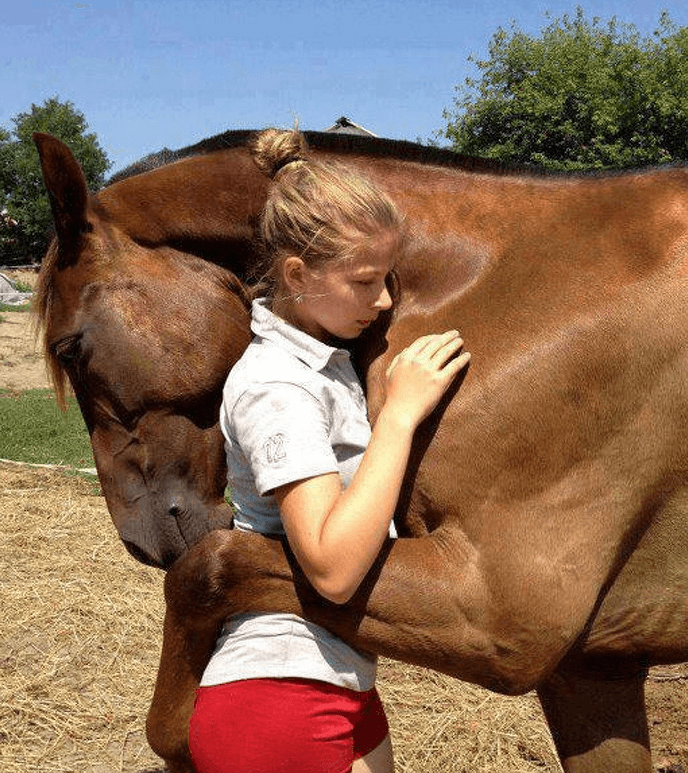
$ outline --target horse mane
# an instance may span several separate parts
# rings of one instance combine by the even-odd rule
[[[33,309],[37,319],[38,329],[42,331],[43,350],[49,377],[59,408],[64,411],[67,407],[66,398],[66,375],[53,352],[48,345],[47,326],[51,316],[54,287],[53,277],[55,268],[59,258],[57,241],[53,239],[43,259],[41,270],[38,276],[33,298]]]
[[[402,160],[460,169],[466,171],[500,174],[548,174],[547,170],[536,167],[511,165],[492,159],[461,155],[449,149],[423,145],[408,141],[342,133],[332,133],[307,130],[303,132],[310,149],[354,155]],[[189,157],[223,151],[232,148],[245,147],[260,130],[230,130],[177,150],[164,149],[148,155],[116,173],[107,181],[108,185],[152,170]]]
[[[542,178],[567,179],[604,178],[651,173],[663,168],[685,168],[686,161],[678,161],[663,165],[636,168],[571,171],[548,169],[537,165],[509,163],[487,158],[459,154],[450,149],[406,141],[362,135],[307,130],[303,132],[311,149],[354,155],[413,162],[456,169],[461,171],[506,176],[525,176]],[[260,130],[227,130],[178,150],[164,149],[148,155],[116,173],[107,181],[108,185],[133,176],[147,172],[185,158],[219,152],[232,148],[245,147]]]

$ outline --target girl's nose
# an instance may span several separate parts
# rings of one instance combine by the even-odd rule
[[[386,310],[391,308],[393,302],[390,294],[385,284],[375,304],[375,307],[381,310]]]

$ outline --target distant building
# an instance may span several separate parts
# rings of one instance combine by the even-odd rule
[[[354,123],[344,116],[342,116],[330,127],[324,130],[325,132],[332,133],[342,133],[376,137],[377,135],[361,126]]]
[[[32,292],[21,292],[16,289],[16,285],[9,277],[4,274],[0,273],[0,303],[10,305],[20,305],[28,301],[32,297]]]

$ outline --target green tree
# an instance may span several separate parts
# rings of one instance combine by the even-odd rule
[[[633,25],[619,25],[615,18],[605,24],[598,18],[588,20],[579,6],[574,16],[554,20],[536,37],[523,33],[514,23],[508,31],[500,27],[491,39],[488,60],[470,59],[482,73],[481,79],[469,78],[458,87],[453,110],[445,110],[444,117],[449,122],[439,136],[450,140],[455,151],[514,163],[535,164],[556,170],[617,169],[688,160],[688,28],[675,26],[666,12],[661,15],[657,30],[649,37],[642,37]]]
[[[88,125],[83,114],[77,110],[71,102],[61,102],[55,96],[38,105],[32,104],[31,111],[17,114],[12,120],[13,128],[9,131],[0,127],[0,262],[9,264],[41,259],[47,247],[52,219],[48,197],[43,184],[39,158],[31,136],[36,131],[49,133],[59,138],[68,145],[81,165],[91,190],[96,191],[101,187],[111,163],[100,146],[95,133],[87,133]]]

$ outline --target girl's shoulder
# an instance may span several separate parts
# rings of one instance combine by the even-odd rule
[[[312,370],[308,365],[288,350],[276,343],[268,339],[256,337],[251,342],[240,359],[229,374],[231,378],[238,379],[269,380],[267,381],[289,379],[295,377],[299,379],[306,378]]]
[[[225,383],[224,396],[225,402],[232,404],[238,400],[240,396],[248,391],[261,390],[267,386],[276,384],[291,385],[304,389],[317,397],[322,389],[322,376],[293,354],[269,340],[259,338],[253,340],[230,372]]]

